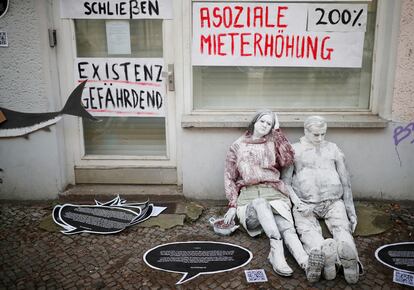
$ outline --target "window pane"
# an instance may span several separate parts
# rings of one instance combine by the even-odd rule
[[[94,122],[87,120],[83,120],[85,154],[104,155],[150,156],[166,156],[166,130],[164,117],[131,117],[127,118],[123,117],[100,117],[101,122]],[[107,47],[106,20],[75,20],[77,51],[77,57],[106,57],[159,58],[163,58],[162,27],[162,20],[129,20],[130,29],[131,55],[109,55]]]
[[[163,57],[162,30],[162,20],[129,20],[130,26],[131,50],[131,55],[118,55],[120,57],[134,57],[138,58],[145,57]],[[77,57],[108,57],[107,49],[106,28],[106,20],[92,20],[76,19],[75,23],[77,50]],[[117,55],[110,55],[110,57],[116,57]]]
[[[165,126],[165,122],[164,118],[152,117],[134,117],[130,118],[122,117],[107,117],[98,122],[84,120],[84,127],[85,149],[86,154],[107,155],[155,156],[162,156],[166,155]]]
[[[339,109],[362,110],[369,109],[371,82],[372,60],[374,41],[376,10],[376,1],[372,1],[368,6],[368,20],[365,36],[362,68],[319,68],[297,67],[249,67],[193,66],[193,87],[194,109],[210,109],[214,110],[227,109],[254,109],[268,107],[286,110],[305,109],[314,109],[332,111]]]

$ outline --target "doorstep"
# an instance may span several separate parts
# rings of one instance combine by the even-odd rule
[[[173,185],[127,185],[105,184],[79,184],[69,188],[63,192],[59,194],[59,200],[64,201],[69,201],[73,202],[80,201],[92,201],[95,199],[101,201],[107,201],[117,196],[118,194],[129,201],[144,201],[148,199],[151,201],[172,201],[177,202],[186,200],[183,195],[181,186]]]

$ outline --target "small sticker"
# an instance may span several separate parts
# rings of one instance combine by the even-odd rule
[[[393,282],[400,284],[406,285],[414,287],[414,274],[406,272],[398,271],[394,270]]]
[[[8,41],[7,32],[3,31],[0,31],[0,47],[8,47]]]
[[[253,270],[245,270],[246,279],[248,283],[265,282],[269,281],[268,280],[265,271],[262,269],[255,269]]]

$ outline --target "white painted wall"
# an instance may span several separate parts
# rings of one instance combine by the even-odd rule
[[[393,129],[399,123],[390,123],[386,129],[349,129],[329,128],[326,139],[337,144],[345,154],[348,168],[350,172],[353,192],[356,198],[367,198],[401,200],[414,200],[414,145],[407,140],[402,142],[395,148],[393,138]],[[244,130],[234,129],[199,129],[193,128],[184,130],[182,143],[183,147],[183,191],[186,196],[199,199],[225,199],[223,182],[224,164],[226,153],[231,143],[241,135]],[[303,130],[299,128],[289,128],[284,130],[291,143],[297,142],[303,134]],[[396,149],[398,149],[401,165],[398,157]]]
[[[49,47],[47,30],[50,26],[49,19],[49,1],[39,0],[37,1],[10,1],[10,6],[6,15],[0,19],[0,29],[8,33],[9,47],[0,47],[0,106],[20,111],[31,112],[44,112],[60,110],[61,105],[59,101],[57,82],[58,77],[54,63],[54,49]],[[28,140],[22,137],[16,138],[0,138],[0,199],[39,199],[54,198],[66,186],[67,182],[63,164],[62,146],[64,142],[62,130],[62,124],[50,126],[50,132],[38,131],[29,135]]]

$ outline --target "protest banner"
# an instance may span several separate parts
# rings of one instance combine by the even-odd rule
[[[196,66],[288,66],[311,67],[361,67],[367,15],[367,4],[334,4],[285,3],[245,2],[241,3],[207,2],[195,2],[193,6],[192,64]]]
[[[166,96],[166,85],[162,74],[164,63],[162,58],[77,58],[74,65],[75,79],[79,82],[87,80],[87,83],[82,95],[82,101],[85,108],[88,112],[95,116],[130,117],[160,117],[165,116]]]

